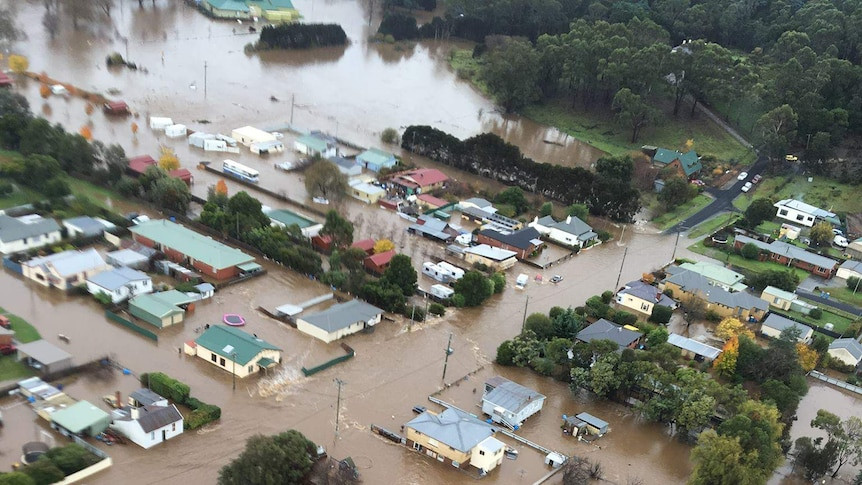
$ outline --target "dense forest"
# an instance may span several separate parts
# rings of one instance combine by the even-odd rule
[[[837,167],[815,162],[833,157],[836,146],[852,146],[847,136],[862,134],[862,2],[834,0],[712,0],[690,1],[671,0],[629,1],[595,0],[450,0],[446,16],[417,27],[414,19],[395,13],[380,26],[395,37],[420,38],[461,37],[479,42],[473,56],[482,59],[482,77],[501,106],[512,112],[534,102],[563,99],[582,109],[613,110],[636,141],[641,128],[662,119],[656,105],[671,102],[675,117],[693,113],[697,103],[706,103],[716,108],[768,155],[778,157],[794,146],[805,150],[814,170],[836,175]]]
[[[304,48],[320,47],[338,45],[346,45],[348,41],[346,34],[341,26],[337,24],[308,24],[290,23],[292,24],[267,25],[261,30],[260,39],[254,46],[256,50]]]

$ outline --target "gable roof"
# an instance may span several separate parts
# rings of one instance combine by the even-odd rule
[[[95,218],[84,216],[80,216],[63,220],[64,225],[69,225],[79,229],[85,233],[94,232],[101,232],[105,230],[105,226]]]
[[[702,165],[697,154],[693,150],[685,153],[680,152],[675,150],[671,150],[663,148],[658,148],[653,158],[653,162],[666,165],[678,160],[682,169],[687,177],[701,170]]]
[[[195,339],[195,343],[221,356],[232,360],[241,365],[246,365],[263,350],[274,350],[281,351],[282,349],[261,339],[255,337],[237,328],[225,325],[212,325],[209,329],[205,330],[201,336]],[[233,354],[237,354],[235,360]]]
[[[370,148],[357,156],[357,160],[366,163],[368,163],[382,167],[390,167],[395,165],[396,159],[394,155],[388,152],[375,148]]]
[[[147,274],[127,267],[121,267],[108,271],[104,271],[88,278],[87,281],[107,290],[112,292],[127,285],[132,282],[137,281],[145,281],[151,279]]]
[[[496,432],[496,428],[482,421],[470,414],[452,408],[448,408],[439,414],[435,414],[426,411],[404,425],[461,452],[468,453],[477,445]]]
[[[286,209],[274,209],[266,212],[266,216],[273,220],[281,223],[288,227],[295,224],[301,229],[302,229],[319,224],[311,219],[302,215]]]
[[[46,256],[34,258],[23,263],[25,266],[32,267],[42,266],[47,271],[50,267],[60,275],[64,277],[74,275],[97,268],[107,266],[99,253],[93,247],[83,251],[75,250],[69,250]]]
[[[145,262],[149,260],[148,256],[131,249],[123,249],[107,253],[108,259],[118,264],[125,265],[132,265]]]
[[[129,394],[129,397],[140,403],[144,406],[148,406],[160,401],[165,400],[164,397],[147,388],[141,388]]]
[[[428,235],[444,241],[448,241],[455,237],[458,233],[455,229],[451,228],[447,222],[428,215],[423,215],[418,218],[416,223],[409,226],[408,230],[414,232],[418,232],[424,235]]]
[[[768,303],[764,300],[758,297],[752,295],[745,291],[734,292],[730,292],[718,286],[711,284],[709,280],[701,274],[687,270],[683,270],[664,280],[676,284],[688,293],[695,294],[700,298],[712,303],[720,304],[730,308],[742,308],[746,309],[757,308],[766,311],[769,307]]]
[[[785,300],[792,301],[798,298],[798,297],[795,293],[786,291],[772,286],[768,286],[763,290],[762,294],[768,294]]]
[[[372,251],[376,242],[373,238],[361,239],[363,240],[356,241],[351,244],[350,248],[358,248],[364,251]]]
[[[722,350],[683,336],[672,332],[668,337],[667,343],[682,349],[713,360],[719,356],[722,352]]]
[[[224,10],[243,12],[248,12],[249,8],[244,1],[236,0],[204,0],[209,4],[215,9]]]
[[[801,331],[800,338],[805,338],[813,332],[812,328],[798,322],[789,319],[775,313],[770,313],[762,323],[762,326],[774,329],[780,332],[789,328],[796,327]]]
[[[595,340],[601,340],[605,339],[614,341],[621,347],[626,347],[643,336],[640,332],[633,331],[602,318],[579,332],[576,337],[577,339],[588,343]]]
[[[169,290],[171,291],[137,295],[130,300],[130,305],[133,305],[150,314],[161,319],[171,314],[184,313],[183,309],[179,308],[177,301],[180,301],[179,294],[187,299],[178,304],[185,304],[195,300],[186,295],[175,290]],[[173,292],[180,293],[176,296]]]
[[[823,219],[836,217],[836,214],[829,211],[824,210],[817,207],[795,199],[784,199],[775,203],[774,207],[780,208],[784,207],[808,214],[818,218],[823,218]]]
[[[253,262],[255,258],[240,251],[168,220],[161,219],[146,221],[129,228],[131,232],[164,245],[212,267],[216,270],[228,268],[249,262]]]
[[[833,341],[829,346],[829,350],[838,349],[842,349],[846,350],[857,360],[862,360],[862,343],[855,339],[851,338],[841,338]]]
[[[748,287],[743,283],[744,275],[729,269],[718,263],[707,261],[700,261],[695,263],[683,263],[678,267],[684,270],[689,270],[702,275],[711,280],[734,289],[734,291],[742,291]]]
[[[358,322],[367,322],[382,314],[385,311],[360,300],[351,300],[351,301],[334,305],[324,311],[311,315],[298,317],[302,320],[327,332],[331,333],[349,326]]]
[[[495,387],[484,394],[483,399],[495,405],[517,414],[533,401],[545,399],[545,396],[531,389],[499,376],[487,380],[485,384]]]
[[[766,243],[750,237],[739,234],[735,236],[735,240],[743,244],[751,243],[762,249],[788,258],[805,262],[821,268],[832,269],[839,263],[833,259],[810,252],[788,243],[782,241],[776,240],[770,243]]]
[[[676,305],[675,301],[663,293],[656,287],[640,280],[636,280],[626,284],[624,289],[617,294],[627,294],[648,302],[655,304],[671,307]]]
[[[528,249],[535,244],[534,240],[540,240],[540,234],[538,230],[533,227],[526,227],[526,228],[507,234],[490,229],[481,230],[479,234],[516,248],[524,250]]]
[[[74,404],[65,408],[55,411],[51,415],[51,421],[54,422],[73,433],[77,434],[92,426],[103,422],[107,425],[110,421],[110,415],[104,411],[87,401],[79,401]]]
[[[357,164],[357,161],[338,156],[328,159],[338,167],[340,171],[344,172],[348,172],[353,171],[358,167],[361,171],[361,166]]]
[[[460,203],[465,204],[472,205],[476,207],[481,209],[493,206],[491,202],[483,198],[478,197],[474,197],[465,200]]]
[[[449,202],[443,199],[424,193],[417,196],[417,199],[439,208],[445,206],[449,204]]]
[[[378,266],[382,266],[389,263],[396,253],[395,250],[391,250],[375,254],[365,259],[370,260],[374,265]]]
[[[551,228],[554,228],[563,232],[577,236],[580,239],[587,239],[597,237],[596,233],[593,232],[592,227],[582,220],[575,216],[567,216],[567,218],[561,221],[557,221],[550,216],[546,216],[541,218],[537,221],[540,225]]]
[[[4,214],[0,214],[0,242],[9,242],[21,240],[61,230],[60,227],[54,219],[46,218],[28,218],[24,220],[8,216]]]
[[[149,433],[173,423],[180,422],[183,418],[174,404],[167,406],[157,406],[147,405],[138,409],[139,415],[137,420],[142,429],[145,433]]]
[[[416,188],[420,188],[429,186],[447,181],[449,177],[439,170],[430,168],[419,168],[398,174],[393,180],[396,183],[407,187]]]
[[[496,261],[504,261],[516,257],[517,253],[516,252],[495,247],[485,244],[480,244],[480,245],[464,248],[462,252],[473,254]]]
[[[148,155],[142,155],[129,158],[128,164],[128,168],[132,171],[141,174],[143,174],[149,166],[155,166],[157,163],[155,159]]]
[[[333,143],[315,134],[307,134],[299,137],[296,141],[315,151],[319,152],[323,152],[332,147]]]
[[[844,269],[858,273],[862,273],[862,261],[846,260],[838,267]]]

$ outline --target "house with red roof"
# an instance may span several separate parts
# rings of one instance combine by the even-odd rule
[[[363,250],[369,256],[373,255],[374,250],[375,240],[371,238],[363,239],[355,242],[349,247],[354,248],[358,248]]]
[[[364,261],[364,266],[366,270],[377,275],[381,275],[388,267],[395,254],[395,249],[367,257]]]
[[[439,170],[426,168],[420,168],[399,173],[392,178],[392,183],[404,190],[406,193],[411,195],[429,191],[443,186],[449,180],[448,176]]]
[[[13,85],[13,80],[8,75],[3,72],[0,72],[0,87],[9,87]]]
[[[425,207],[429,209],[438,209],[447,205],[449,205],[449,202],[443,199],[424,193],[417,196],[417,200],[420,205]]]
[[[155,159],[148,155],[142,155],[138,156],[129,158],[128,170],[132,175],[136,177],[142,175],[146,170],[149,166],[158,165]]]

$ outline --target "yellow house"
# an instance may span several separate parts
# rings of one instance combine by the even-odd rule
[[[712,310],[722,317],[733,317],[745,321],[755,320],[760,321],[765,315],[769,308],[768,303],[764,300],[743,291],[735,292],[730,292],[719,286],[713,286],[706,277],[692,271],[686,270],[677,273],[665,280],[664,287],[673,291],[674,298],[678,299],[685,304],[690,304],[694,300],[701,300],[705,305],[705,310]]]
[[[246,3],[248,5],[249,11],[252,17],[262,17],[271,23],[292,22],[298,21],[300,17],[299,13],[294,7],[290,0],[247,0]]]
[[[243,378],[260,371],[269,369],[281,362],[281,349],[273,345],[234,327],[223,325],[213,325],[198,338],[185,344],[185,352],[190,355],[195,355],[208,362],[234,374],[238,377]]]
[[[502,463],[505,445],[494,437],[496,428],[467,413],[451,408],[439,414],[427,411],[405,424],[407,445],[416,451],[424,454],[442,463],[461,468],[475,467],[483,472],[489,472]]]
[[[37,257],[22,263],[22,275],[46,287],[55,287],[63,290],[67,290],[75,286],[85,284],[88,278],[103,271],[112,269],[95,249],[91,248],[84,251],[70,250],[41,257]]]
[[[358,299],[334,305],[320,313],[297,317],[296,328],[303,332],[327,343],[376,325],[381,321],[384,311]]]
[[[517,261],[517,253],[509,250],[495,247],[485,244],[481,244],[476,246],[465,248],[463,251],[465,261],[471,264],[480,263],[485,265],[497,271],[504,271],[512,267]]]
[[[761,298],[769,303],[769,305],[783,310],[789,310],[793,301],[798,298],[796,294],[791,292],[788,292],[772,286],[768,286],[762,291]]]

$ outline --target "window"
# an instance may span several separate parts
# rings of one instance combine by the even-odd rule
[[[439,445],[439,442],[436,440],[432,438],[428,438],[428,445],[436,447]]]
[[[155,438],[155,433],[153,432],[151,432],[151,440],[154,440]]]
[[[247,369],[248,373],[253,373],[254,371],[254,367],[253,365],[249,365]]]
[[[801,221],[803,221],[805,219],[803,215],[800,214],[796,216],[796,220]]]
[[[460,463],[453,460],[452,463],[451,461],[453,467],[460,468]]]
[[[221,366],[225,366],[225,358],[219,358],[220,362],[219,362]]]
[[[213,353],[211,355],[211,361],[213,362],[217,362],[217,355]]]
[[[645,311],[649,311],[649,304],[647,303],[642,303],[641,308],[641,310]]]
[[[417,451],[420,451],[422,447],[420,443],[414,442],[413,445],[413,449]]]
[[[780,298],[779,297],[775,297],[773,301],[773,303],[778,304],[780,300]]]
[[[781,209],[779,212],[779,214],[783,216],[787,216],[788,215],[788,211],[785,209]]]
[[[174,422],[173,424],[172,422],[172,427],[171,431],[176,431],[176,422]]]
[[[485,451],[483,450],[481,450],[480,449],[479,454],[483,456],[485,455]]]

